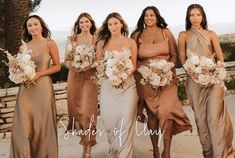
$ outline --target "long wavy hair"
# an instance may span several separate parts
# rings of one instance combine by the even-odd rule
[[[101,40],[105,41],[104,42],[104,43],[102,47],[102,48],[106,48],[104,47],[106,46],[108,42],[111,37],[111,33],[108,28],[108,23],[109,19],[114,18],[118,19],[121,23],[124,26],[121,29],[121,34],[125,36],[128,36],[129,31],[128,30],[128,26],[120,14],[116,12],[112,12],[114,13],[111,13],[107,16],[102,25],[97,34],[97,43]]]
[[[141,35],[142,34],[144,29],[145,29],[145,24],[146,26],[144,19],[145,15],[147,11],[148,10],[152,10],[154,13],[157,19],[157,21],[156,26],[162,28],[167,28],[168,25],[167,24],[164,19],[161,15],[158,9],[154,6],[147,6],[142,12],[142,13],[137,23],[137,25],[135,29],[132,34],[132,35],[137,32],[139,32],[139,34],[137,36],[137,45],[139,45],[139,39]]]
[[[36,15],[30,15],[32,16],[28,16],[24,21],[22,27],[22,40],[26,42],[28,42],[32,40],[32,35],[28,32],[27,23],[29,19],[34,18],[38,19],[41,25],[42,29],[42,33],[41,33],[44,38],[51,38],[51,32],[48,27],[44,21],[40,16]]]
[[[208,29],[207,20],[207,18],[204,10],[202,6],[198,4],[192,4],[188,6],[186,14],[185,25],[186,30],[189,30],[190,29],[192,25],[190,21],[190,14],[193,8],[194,9],[198,9],[202,15],[202,20],[201,24],[200,24],[203,29]]]
[[[80,21],[82,17],[84,17],[88,18],[91,23],[92,24],[90,30],[90,32],[93,36],[95,33],[97,28],[96,27],[95,22],[92,17],[89,13],[84,12],[80,14],[77,19],[75,23],[74,22],[73,30],[72,34],[75,35],[80,34],[82,30],[80,29],[79,24]]]

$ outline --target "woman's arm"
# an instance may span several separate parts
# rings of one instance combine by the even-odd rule
[[[102,51],[103,47],[102,49],[103,45],[104,42],[103,41],[98,41],[98,42],[95,49],[96,49],[96,61],[100,61],[103,60],[103,56]]]
[[[186,60],[186,33],[184,32],[180,32],[178,39],[178,48],[179,52],[178,50],[179,54],[179,59],[182,66],[185,62]]]
[[[133,68],[132,73],[134,73],[137,67],[137,46],[135,40],[131,39],[129,40],[130,42],[128,43],[130,43],[132,55],[131,54],[131,59],[133,64]]]
[[[174,62],[172,63],[176,64],[178,51],[176,41],[171,31],[167,29],[163,30],[166,32],[166,36],[168,37],[170,50],[170,62]]]
[[[43,76],[45,76],[50,75],[59,71],[60,71],[61,67],[59,55],[59,52],[56,44],[53,40],[49,40],[48,43],[49,48],[49,52],[52,58],[53,64],[53,66],[50,66],[48,69],[36,72],[36,75],[34,79],[35,80]]]
[[[224,59],[221,47],[219,41],[219,40],[215,32],[214,31],[210,31],[211,39],[212,44],[215,52],[216,54],[217,61],[225,62],[224,61]]]
[[[99,73],[103,73],[104,72],[103,57],[104,59],[103,55],[102,51],[103,53],[103,46],[104,42],[102,41],[98,41],[97,45],[96,43],[96,49],[95,47],[96,53],[96,60],[95,58],[96,62],[95,60],[96,64],[95,66],[96,68]]]

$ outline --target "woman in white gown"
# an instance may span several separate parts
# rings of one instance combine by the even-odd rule
[[[137,52],[137,48],[136,44],[134,40],[127,37],[128,31],[127,25],[121,16],[117,13],[110,13],[105,20],[101,28],[98,33],[97,52],[97,60],[102,62],[100,68],[106,73],[106,77],[103,77],[101,81],[100,94],[100,104],[101,116],[103,120],[106,131],[108,135],[108,141],[110,145],[109,152],[107,156],[109,158],[132,158],[133,152],[133,146],[134,132],[137,110],[137,105],[138,97],[137,93],[135,80],[133,74],[136,68]],[[118,80],[112,78],[116,72],[113,68],[111,71],[111,76],[107,75],[107,66],[111,60],[109,57],[114,58],[111,54],[115,54],[120,57],[121,56],[127,56],[131,64],[129,73],[124,73],[129,75],[123,75],[121,79],[119,77],[119,80],[122,80],[122,84],[118,86],[117,85]],[[127,66],[126,64],[121,66]]]

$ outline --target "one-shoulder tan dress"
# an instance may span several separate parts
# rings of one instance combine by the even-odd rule
[[[201,144],[203,149],[204,155],[209,155],[213,154],[213,158],[225,158],[229,157],[229,154],[233,152],[232,146],[233,134],[233,130],[231,120],[228,112],[227,107],[224,101],[224,91],[220,84],[215,84],[211,86],[207,87],[202,87],[196,83],[188,76],[186,84],[186,91],[189,98],[191,102],[193,110],[194,110],[195,118],[196,123]],[[211,43],[209,39],[201,32],[195,28],[191,28],[192,34],[186,41],[186,49],[189,49],[200,56],[204,56],[209,58],[213,56],[213,51]]]

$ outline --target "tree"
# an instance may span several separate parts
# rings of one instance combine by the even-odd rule
[[[4,12],[4,1],[2,0],[0,0],[0,47],[3,48],[5,44],[4,35],[4,16],[3,18]]]
[[[29,14],[29,1],[27,0],[7,0],[5,1],[4,14],[5,14],[4,19],[4,26],[5,44],[5,48],[12,54],[16,54],[18,50],[21,43],[21,27],[22,23],[24,20]]]
[[[30,13],[36,11],[38,8],[41,2],[41,0],[29,0],[29,11]]]
[[[20,8],[20,4],[22,6],[22,2],[21,1],[15,1],[15,3],[12,1],[14,0],[0,0],[0,48],[5,48],[5,37],[8,35],[4,35],[5,33],[4,34],[5,27],[9,27],[3,24],[5,23],[4,20],[6,16],[6,19],[9,15],[15,16],[11,13],[13,12],[9,12],[8,9],[5,9],[5,5],[6,7],[7,3],[10,4],[12,3],[17,5],[19,4],[18,11],[19,12],[21,13],[23,9],[23,11],[29,10],[27,11],[27,15],[37,10],[41,2],[41,0],[28,0],[28,4],[25,0],[23,3],[26,5],[24,6]],[[17,24],[15,21],[14,25],[17,25],[19,29],[20,30],[16,30],[18,33],[18,31],[21,32],[21,24]],[[16,37],[16,44],[17,42],[21,40]],[[12,11],[14,11],[15,7],[13,6],[9,6],[12,7]],[[18,14],[16,18],[17,20],[18,18]],[[14,42],[13,40],[12,42]]]

